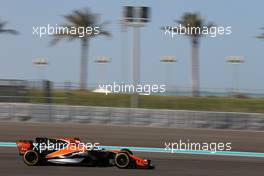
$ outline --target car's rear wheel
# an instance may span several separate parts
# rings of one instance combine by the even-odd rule
[[[118,168],[123,168],[121,169],[129,167],[130,163],[130,158],[128,154],[124,152],[119,152],[121,153],[117,153],[115,157],[115,163]]]
[[[35,151],[34,150],[30,150],[28,151],[24,154],[23,159],[24,163],[30,166],[34,166],[38,164],[39,164],[40,158],[39,154]]]

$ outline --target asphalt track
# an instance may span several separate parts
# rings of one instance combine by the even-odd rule
[[[182,129],[150,128],[100,125],[78,124],[28,123],[4,122],[0,122],[0,142],[14,142],[20,139],[32,139],[37,136],[58,137],[80,137],[85,142],[98,142],[103,145],[150,147],[156,147],[160,148],[164,147],[164,142],[175,142],[180,139],[185,140],[189,140],[195,142],[232,142],[232,150],[237,151],[264,152],[264,142],[263,138],[264,132],[252,132],[232,131],[214,130]],[[170,175],[189,176],[264,176],[264,158],[248,157],[241,157],[202,155],[183,154],[149,153],[137,153],[137,155],[151,159],[156,166],[156,170],[140,170],[118,169],[114,167],[108,167],[104,168],[96,167],[83,167],[47,166],[29,167],[25,165],[17,153],[17,149],[13,147],[0,147],[0,175],[14,176],[15,175],[19,176],[52,175],[56,176],[63,175],[92,175],[96,176],[103,175],[118,175],[122,176],[131,175],[162,175],[166,176]]]

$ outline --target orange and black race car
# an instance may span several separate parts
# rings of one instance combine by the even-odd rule
[[[154,167],[150,160],[142,159],[134,155],[129,149],[113,150],[100,149],[100,146],[96,147],[88,148],[83,145],[78,138],[65,138],[61,139],[57,138],[50,138],[40,137],[33,141],[25,140],[21,140],[16,142],[19,152],[19,154],[23,156],[24,163],[30,166],[41,165],[55,164],[68,165],[74,165],[97,166],[116,166],[119,168],[126,168],[149,169],[153,169]]]

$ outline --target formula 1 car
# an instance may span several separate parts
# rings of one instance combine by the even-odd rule
[[[57,164],[66,165],[73,165],[96,166],[116,166],[121,169],[125,168],[148,169],[152,169],[155,167],[151,164],[151,160],[142,159],[134,155],[129,149],[113,150],[100,149],[100,147],[96,147],[89,149],[80,146],[80,140],[77,138],[62,138],[64,139],[39,137],[34,140],[36,141],[22,140],[16,142],[18,148],[19,154],[23,156],[24,163],[30,166],[41,165]]]

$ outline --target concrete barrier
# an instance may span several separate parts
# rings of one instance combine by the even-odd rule
[[[0,103],[0,120],[19,121],[57,122],[65,122],[88,123],[111,124],[122,125],[153,126],[177,128],[201,128],[224,129],[254,130],[264,130],[264,114],[250,113],[215,112],[196,111],[174,110],[143,109],[119,108],[102,107],[82,106],[57,105],[39,104],[14,103]]]

